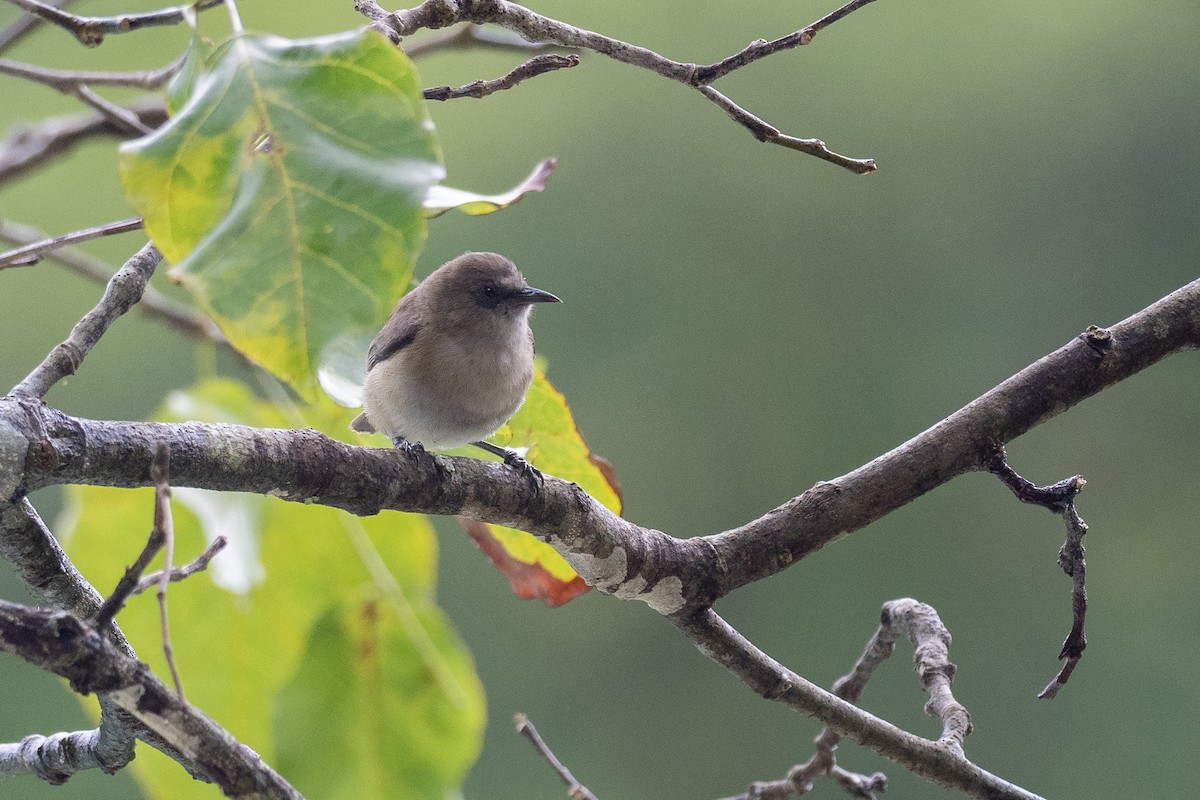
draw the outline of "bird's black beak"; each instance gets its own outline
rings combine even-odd
[[[514,296],[514,300],[522,304],[527,304],[549,302],[561,302],[560,298],[553,294],[533,287],[525,287],[517,292]]]

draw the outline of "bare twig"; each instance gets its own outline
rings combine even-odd
[[[224,0],[198,0],[192,3],[145,13],[99,17],[81,16],[69,13],[53,5],[37,0],[8,0],[13,4],[71,33],[79,42],[88,47],[98,47],[107,35],[124,33],[149,27],[175,25],[184,21],[188,14],[205,10],[221,4]]]
[[[942,718],[943,733],[935,745],[963,755],[962,742],[971,729],[970,714],[954,699],[950,689],[956,667],[948,660],[947,649],[951,638],[933,607],[906,598],[886,602],[882,609],[880,625],[850,672],[836,681],[832,689],[834,695],[851,703],[857,703],[870,677],[878,666],[893,653],[896,640],[903,636],[913,641],[916,669],[930,698],[925,710]],[[835,755],[842,736],[827,726],[815,739],[816,751],[808,761],[790,768],[786,778],[776,781],[753,783],[747,793],[726,800],[782,799],[804,794],[811,790],[813,780],[823,774],[828,775],[854,797],[871,798],[886,789],[887,777],[878,772],[868,776],[848,771],[838,766]]]
[[[998,444],[988,464],[988,470],[999,477],[1022,502],[1039,505],[1063,517],[1066,527],[1066,537],[1058,556],[1058,564],[1072,580],[1072,626],[1057,657],[1064,662],[1058,673],[1038,695],[1039,699],[1053,699],[1068,680],[1079,662],[1086,647],[1086,638],[1084,629],[1087,607],[1085,554],[1083,538],[1089,528],[1076,511],[1074,499],[1087,483],[1081,476],[1075,475],[1048,486],[1038,487],[1014,471],[1008,463],[1004,447]],[[1084,334],[1088,341],[1111,342],[1110,332],[1093,326]]]
[[[1083,538],[1089,528],[1076,511],[1072,501],[1063,512],[1067,528],[1067,535],[1058,557],[1058,562],[1062,568],[1072,579],[1072,626],[1060,652],[1059,657],[1063,664],[1059,672],[1037,696],[1041,699],[1053,699],[1070,677],[1081,658],[1086,645],[1084,624],[1087,607],[1087,597],[1085,585],[1086,565],[1084,554]]]
[[[124,766],[129,762],[112,765],[101,760],[99,741],[101,730],[97,729],[58,733],[47,736],[33,734],[25,737],[18,743],[0,744],[0,777],[23,775],[32,775],[52,785],[62,785],[73,775],[83,770],[99,768],[111,773]]]
[[[40,26],[45,21],[40,17],[30,13],[24,13],[7,28],[0,33],[0,53],[6,51]],[[47,4],[63,10],[71,5],[76,0],[50,0]]]
[[[176,569],[172,567],[174,543],[174,533],[170,502],[169,470],[170,452],[165,442],[160,442],[156,448],[154,459],[151,464],[151,478],[155,487],[154,522],[146,544],[133,565],[127,567],[114,590],[100,607],[92,621],[94,628],[102,629],[109,624],[131,596],[142,591],[150,585],[157,585],[163,650],[181,704],[187,705],[171,647],[166,603],[166,587],[170,581],[181,579],[204,567],[211,557],[225,545],[224,538],[218,538],[196,562],[204,561],[200,566],[191,565],[185,575],[184,568]],[[164,551],[164,567],[148,580],[141,577],[151,561],[160,549]]]
[[[168,580],[174,582],[183,580],[207,568],[212,559],[227,546],[228,540],[223,536],[217,536],[200,555],[187,564],[167,570],[160,570],[145,576],[139,581],[132,594],[136,595],[160,584],[165,573]]]
[[[108,100],[97,94],[87,86],[81,84],[66,93],[77,98],[86,105],[94,109],[109,119],[116,125],[124,128],[126,132],[135,136],[150,134],[154,130],[141,123],[136,115],[119,105]]]
[[[147,285],[137,308],[147,316],[158,319],[170,327],[190,336],[210,341],[244,360],[210,319],[157,290],[153,286]],[[61,264],[76,274],[100,284],[107,284],[117,269],[81,250],[65,247],[45,254],[45,260]],[[28,245],[47,238],[43,232],[32,227],[0,219],[0,241],[12,244]]]
[[[69,71],[46,68],[0,58],[0,73],[22,78],[68,93],[79,85],[124,87],[150,90],[159,88],[178,72],[186,58],[186,54],[156,70],[123,73],[96,71]]]
[[[809,44],[819,31],[868,4],[874,0],[852,0],[840,8],[792,34],[770,41],[760,39],[753,42],[741,51],[710,65],[697,67],[692,82],[696,85],[707,85],[731,72],[772,54],[797,47]]]
[[[949,746],[946,740],[933,741],[914,735],[868,713],[835,695],[823,690],[777,662],[757,648],[711,609],[704,609],[694,613],[671,616],[671,620],[706,656],[732,672],[763,698],[778,702],[825,723],[842,734],[891,759],[912,772],[943,786],[977,798],[1035,800],[1038,796],[982,769],[965,758],[960,748]]]
[[[594,794],[590,791],[577,780],[566,766],[561,763],[541,737],[533,724],[524,714],[519,713],[514,716],[514,721],[518,732],[531,742],[534,748],[553,769],[562,781],[568,788],[568,794],[571,800],[597,800]]]
[[[530,59],[500,78],[493,80],[478,80],[457,88],[446,86],[424,89],[424,99],[442,101],[464,97],[483,98],[495,92],[512,88],[525,80],[550,71],[577,66],[580,62],[578,56],[574,55],[541,54]]]
[[[989,471],[996,475],[1013,493],[1017,498],[1023,502],[1044,507],[1056,514],[1062,514],[1087,483],[1079,474],[1046,486],[1039,487],[1015,472],[1007,462],[1005,450],[1002,445],[997,445],[996,452],[987,465]]]
[[[858,174],[864,174],[876,170],[875,160],[850,158],[831,151],[819,140],[786,136],[709,86],[712,81],[760,58],[808,42],[817,31],[867,4],[870,0],[855,0],[794,34],[774,42],[759,41],[729,58],[706,67],[672,60],[651,50],[590,31],[541,15],[521,5],[505,0],[470,0],[463,2],[444,0],[427,0],[414,8],[388,13],[373,0],[355,0],[356,9],[372,20],[375,27],[396,42],[422,29],[439,29],[463,22],[497,24],[535,43],[553,43],[567,48],[592,50],[618,61],[643,68],[698,89],[704,97],[720,107],[733,119],[745,127],[756,139],[814,155]]]
[[[143,225],[142,218],[132,218],[63,234],[26,245],[4,253],[0,253],[0,269],[36,264],[42,255],[64,246],[76,244],[95,239],[141,229]]]
[[[94,111],[84,114],[76,114],[49,118],[29,127],[17,127],[0,146],[0,182],[7,181],[46,162],[53,157],[67,153],[79,142],[94,136],[105,135],[127,136],[128,126],[114,123],[109,116]],[[125,107],[144,126],[151,129],[159,127],[168,118],[160,97],[141,98]]]
[[[697,88],[701,94],[727,113],[730,118],[742,125],[760,142],[775,144],[812,155],[835,164],[857,174],[865,174],[876,170],[876,162],[872,159],[856,159],[843,156],[828,149],[822,140],[816,139],[803,139],[782,134],[778,129],[742,108],[716,89],[706,84]]]
[[[88,353],[104,334],[113,321],[131,308],[140,298],[146,285],[162,257],[153,244],[147,244],[132,257],[110,280],[99,303],[76,324],[68,338],[53,349],[42,362],[11,391],[13,395],[41,398],[61,379],[75,373]]]
[[[166,470],[169,464],[169,449],[166,444],[159,442],[151,466],[151,478],[155,485],[154,521],[146,544],[133,564],[125,569],[115,588],[106,599],[91,621],[95,628],[102,629],[112,621],[138,586],[143,574],[156,554],[162,549],[166,540],[165,524],[169,519],[169,488],[166,483]]]
[[[165,442],[159,442],[151,468],[151,476],[155,486],[154,528],[162,533],[164,561],[157,585],[157,597],[160,613],[161,638],[164,655],[169,668],[180,704],[186,707],[187,703],[181,681],[174,658],[171,642],[166,594],[173,570],[175,538],[170,501],[169,471],[170,451]]]
[[[182,56],[170,64],[156,70],[136,73],[122,73],[67,71],[44,68],[0,58],[0,73],[22,78],[44,85],[76,98],[97,111],[119,128],[137,135],[149,134],[153,129],[142,122],[137,114],[96,94],[89,86],[95,85],[118,86],[148,89],[158,88],[182,67],[186,56]]]

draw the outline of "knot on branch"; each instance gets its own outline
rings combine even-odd
[[[1083,334],[1080,335],[1084,342],[1093,350],[1102,355],[1108,352],[1112,347],[1113,343],[1113,339],[1109,330],[1090,324]]]

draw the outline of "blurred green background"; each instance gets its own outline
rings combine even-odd
[[[566,300],[537,314],[538,344],[591,445],[617,466],[630,519],[681,536],[713,533],[738,524],[901,443],[1092,324],[1110,325],[1196,277],[1200,108],[1195,49],[1200,13],[1193,3],[886,3],[875,3],[819,35],[811,46],[769,58],[722,80],[717,87],[788,134],[821,137],[836,151],[879,160],[879,172],[860,178],[812,158],[757,142],[692,90],[598,56],[489,99],[434,105],[452,185],[485,192],[508,188],[546,155],[561,160],[546,192],[492,217],[436,219],[418,275],[466,249],[493,249],[514,257],[531,281]],[[991,477],[967,475],[779,575],[724,600],[717,609],[769,654],[827,686],[858,656],[886,599],[909,595],[936,605],[955,637],[956,694],[975,717],[966,752],[983,767],[1050,797],[1183,796],[1200,780],[1194,745],[1200,556],[1192,545],[1200,494],[1195,402],[1200,363],[1180,355],[1054,419],[1009,447],[1015,468],[1039,483],[1081,472],[1089,482],[1078,508],[1089,524],[1089,650],[1068,686],[1053,703],[1033,698],[1059,667],[1055,657],[1069,625],[1069,582],[1054,563],[1064,526],[1051,514],[1019,504]],[[556,611],[518,600],[454,524],[443,520],[440,599],[472,649],[490,700],[485,750],[464,789],[471,800],[561,798],[564,789],[511,728],[512,712],[526,712],[574,773],[604,800],[724,797],[808,757],[818,725],[757,697],[703,657],[648,608],[591,593]],[[718,60],[755,38],[785,35],[835,7],[808,2],[578,3],[538,0],[535,10],[694,62]],[[140,419],[196,373],[192,344],[134,313],[116,324],[75,377],[47,399],[73,415]],[[99,141],[34,175],[0,186],[0,216],[59,233],[129,215],[116,183],[112,141]],[[48,264],[0,274],[1,385],[13,386],[70,328],[101,290]],[[57,681],[7,657],[0,660],[0,741],[88,726],[82,711]],[[135,69],[167,63],[186,43],[186,31],[162,28],[116,37],[91,52],[47,29],[7,55],[58,68]],[[867,709],[927,737],[937,735],[903,644],[861,701]],[[246,27],[299,37],[361,25],[348,2],[243,2]],[[0,782],[0,798],[137,798],[129,776],[87,773],[56,789],[25,778]],[[498,76],[520,60],[510,53],[449,53],[419,63],[427,86]],[[0,76],[0,116],[6,129],[78,106],[50,90]],[[889,797],[952,797],[850,743],[838,752],[847,769],[889,774]],[[117,264],[141,243],[132,234],[88,248]],[[91,2],[79,8],[100,15],[154,4]],[[0,570],[0,597],[25,598],[6,566]],[[59,498],[49,491],[34,500],[52,520]],[[220,10],[206,13],[207,31],[223,27]],[[813,796],[844,796],[825,784]],[[17,14],[0,5],[0,26]]]

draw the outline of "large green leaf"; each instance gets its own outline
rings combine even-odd
[[[277,714],[278,767],[308,797],[329,800],[359,800],[367,797],[394,800],[427,800],[444,797],[474,759],[477,746],[476,729],[464,724],[464,710],[480,708],[463,693],[460,707],[444,701],[449,696],[438,681],[460,685],[474,675],[469,659],[441,658],[442,675],[427,668],[420,644],[448,654],[459,652],[453,635],[438,610],[426,607],[418,611],[371,596],[327,610],[315,623],[296,674],[279,695]],[[406,629],[418,625],[426,642],[419,643]]]
[[[123,146],[120,165],[123,184],[154,242],[175,267],[171,274],[183,283],[236,347],[311,400],[317,396],[317,370],[326,348],[338,337],[376,331],[410,281],[413,264],[427,231],[422,205],[428,189],[444,176],[439,150],[412,63],[379,34],[369,31],[295,42],[271,36],[238,36],[219,48],[185,90],[186,103],[161,130]]]
[[[481,746],[484,714],[482,690],[465,649],[433,601],[437,542],[425,517],[392,513],[361,520],[334,509],[290,503],[261,496],[175,489],[174,509],[177,561],[190,559],[218,532],[233,540],[205,571],[171,587],[168,597],[174,652],[189,701],[229,729],[312,797],[435,798],[454,793]],[[106,590],[143,546],[152,508],[152,492],[72,486],[69,551],[91,581]],[[306,408],[301,419],[253,397],[238,383],[214,381],[172,396],[161,418],[235,422],[265,427],[307,425],[340,434],[352,413],[326,403]],[[192,781],[178,765],[142,746],[131,767],[148,797],[178,800],[219,797],[214,787]],[[165,677],[156,602],[150,593],[134,599],[117,619],[144,660]],[[355,794],[337,794],[322,774],[362,780]],[[367,663],[361,650],[335,653],[338,642],[361,647],[370,635],[381,647]],[[347,762],[343,751],[314,746],[339,736],[354,743],[354,760]],[[437,730],[439,747],[421,746]],[[329,703],[345,701],[330,715]],[[321,732],[309,726],[321,718]]]

